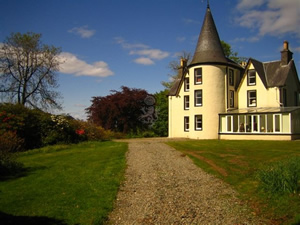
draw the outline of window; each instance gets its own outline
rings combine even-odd
[[[229,84],[230,86],[234,86],[234,71],[231,69],[229,69]]]
[[[229,102],[229,106],[230,108],[234,108],[234,91],[230,91]]]
[[[248,85],[249,86],[257,85],[256,84],[256,71],[254,70],[249,70],[247,75]]]
[[[184,83],[184,91],[187,91],[185,92],[189,91],[190,87],[189,78],[185,78]]]
[[[280,89],[280,100],[281,106],[282,106],[286,107],[287,105],[287,95],[286,90],[287,89],[284,88]]]
[[[195,84],[202,84],[202,68],[198,68],[194,70],[194,74]]]
[[[189,131],[189,117],[184,117],[184,131]]]
[[[195,115],[195,130],[202,130],[202,115]]]
[[[294,97],[295,103],[294,101],[295,106],[298,106],[299,104],[299,96],[298,92],[294,92]]]
[[[202,90],[195,90],[195,106],[202,106]]]
[[[257,99],[256,90],[251,90],[253,91],[248,91],[247,93],[248,103],[248,107],[256,107],[257,105]]]
[[[189,96],[184,96],[184,108],[185,110],[189,109]]]

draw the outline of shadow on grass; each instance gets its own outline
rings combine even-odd
[[[21,164],[19,164],[12,167],[0,167],[0,181],[4,181],[16,179],[23,177],[25,177],[35,172],[35,171],[42,170],[46,169],[48,167],[43,166],[37,167],[25,167]]]
[[[0,220],[2,225],[68,225],[62,220],[55,219],[53,218],[43,217],[39,217],[21,216],[17,216],[11,215],[1,212],[0,213]]]

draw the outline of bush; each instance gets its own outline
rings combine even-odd
[[[257,176],[259,183],[259,187],[263,190],[268,193],[274,194],[295,193],[299,192],[300,170],[300,157],[291,158],[281,161],[275,162],[268,166],[258,171]]]
[[[13,174],[13,173],[21,167],[22,167],[21,164],[15,161],[16,157],[15,152],[20,151],[22,148],[23,144],[23,140],[17,136],[15,132],[7,131],[9,132],[0,132],[0,176],[9,175]]]

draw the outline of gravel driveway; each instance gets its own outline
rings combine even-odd
[[[165,144],[166,139],[138,139],[134,140],[129,140],[129,149],[127,157],[127,163],[128,165],[125,176],[125,180],[118,194],[114,209],[109,218],[109,224],[206,224],[265,224],[254,216],[240,200],[236,197],[236,193],[231,187],[220,180],[206,173],[202,170],[194,165],[192,161],[186,156]]]

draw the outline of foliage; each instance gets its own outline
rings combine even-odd
[[[8,37],[6,39],[0,49],[0,91],[10,102],[14,102],[36,108],[41,108],[45,109],[52,108],[60,108],[58,101],[59,93],[53,90],[58,87],[56,75],[56,72],[59,68],[59,63],[58,56],[61,52],[60,48],[43,44],[41,41],[41,34],[29,32],[24,34],[18,33],[13,33]]]
[[[181,59],[183,59],[187,60],[187,64],[189,64],[191,62],[192,58],[192,56],[190,52],[183,51],[178,55],[177,60],[175,60],[171,61],[168,66],[171,72],[171,74],[168,74],[169,78],[169,81],[162,81],[161,84],[168,90],[172,87],[174,83],[178,78],[180,79],[181,74],[178,74],[178,70],[180,67],[180,63]]]
[[[10,175],[14,173],[22,167],[21,163],[16,162],[16,156],[17,155],[13,154],[23,148],[22,147],[23,140],[18,137],[15,132],[9,131],[0,131],[0,178],[4,176],[6,176]]]
[[[268,193],[274,194],[295,193],[299,192],[300,172],[300,157],[294,157],[286,160],[278,161],[270,164],[266,166],[258,171],[257,177],[260,182],[259,185],[262,190]]]
[[[234,52],[231,47],[231,45],[222,40],[221,39],[221,43],[225,56],[226,57],[230,59],[236,63],[239,64],[243,62],[246,62],[247,60],[247,58],[243,57],[239,57],[237,52]]]
[[[154,94],[156,100],[156,104],[157,118],[151,128],[151,131],[153,131],[156,137],[157,136],[164,137],[168,136],[168,100],[167,93],[168,95],[168,90],[164,90]]]
[[[111,130],[124,133],[135,132],[139,129],[146,129],[148,126],[148,124],[143,122],[144,121],[140,119],[144,114],[143,110],[146,105],[145,100],[149,95],[146,90],[140,89],[130,88],[122,86],[120,91],[112,90],[110,95],[102,97],[93,97],[92,101],[92,105],[88,108],[86,110],[88,114],[89,121],[97,125],[102,127],[107,130]]]
[[[124,178],[124,173],[126,165],[126,159],[125,154],[127,150],[127,143],[105,142],[84,142],[76,145],[55,145],[20,153],[18,161],[24,164],[27,171],[20,177],[16,177],[0,182],[0,211],[8,215],[6,219],[0,216],[1,224],[16,224],[10,221],[17,221],[17,224],[24,224],[26,220],[22,220],[22,218],[32,218],[31,224],[103,224],[109,213],[112,209],[119,187],[120,183]],[[40,217],[45,217],[45,221],[38,223]],[[61,221],[65,223],[49,223],[51,221]]]
[[[112,139],[115,135],[112,131],[104,130],[101,126],[97,126],[88,122],[77,120],[70,116],[66,115],[54,115],[35,109],[30,109],[20,104],[0,104],[0,132],[13,132],[18,138],[23,140],[22,144],[22,148],[27,150],[29,149],[38,148],[43,146],[61,143],[76,143],[84,141],[95,140],[103,141]]]

